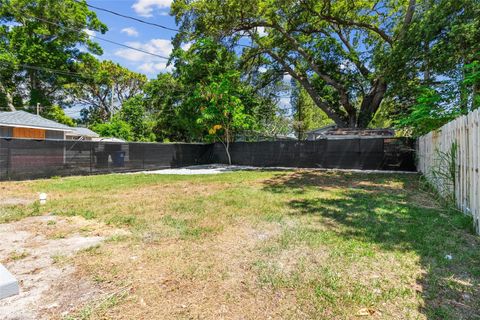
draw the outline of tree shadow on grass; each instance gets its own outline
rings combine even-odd
[[[280,174],[265,182],[264,191],[276,193],[284,193],[292,195],[287,201],[293,215],[319,218],[323,224],[329,221],[340,227],[331,229],[341,238],[375,244],[384,250],[399,252],[415,252],[425,272],[418,280],[419,291],[425,303],[419,310],[429,319],[480,319],[480,237],[473,235],[472,219],[454,211],[443,209],[437,205],[433,206],[424,206],[424,200],[436,204],[431,195],[419,188],[418,176],[410,175],[371,175],[351,173],[340,173],[310,172],[306,171],[289,174]],[[337,190],[338,197],[331,199],[312,195],[311,191],[333,190]]]

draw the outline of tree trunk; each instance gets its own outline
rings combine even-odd
[[[16,111],[16,109],[13,104],[13,99],[11,94],[5,86],[0,82],[0,92],[1,92],[5,95],[6,99],[7,107],[8,107],[10,111]]]
[[[356,113],[354,114],[349,114],[348,127],[351,128],[355,128],[357,125],[357,117]]]
[[[356,124],[356,128],[366,128],[369,124],[373,118],[376,112],[379,108],[387,89],[387,84],[381,79],[376,79],[373,83],[372,87],[368,93],[364,97],[361,104]]]
[[[228,161],[228,164],[231,165],[232,165],[231,156],[229,150],[229,143],[228,141],[224,143],[222,141],[222,143],[224,146],[226,153]]]
[[[224,143],[222,140],[222,144],[224,145],[229,165],[232,165],[231,156],[229,150],[230,143],[229,141],[230,137],[229,136],[228,130],[226,130],[226,138]]]
[[[32,70],[29,71],[30,87],[30,97],[29,106],[37,105],[36,104],[36,103],[41,102],[40,99],[40,93],[37,76],[36,72]]]

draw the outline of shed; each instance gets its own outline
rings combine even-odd
[[[367,138],[391,138],[395,136],[395,132],[393,129],[383,128],[376,129],[362,128],[339,128],[333,124],[318,129],[312,130],[307,132],[307,140],[332,139],[344,139]]]

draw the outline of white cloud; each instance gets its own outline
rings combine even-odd
[[[167,61],[164,59],[141,52],[130,49],[120,49],[115,52],[115,55],[131,62],[139,63],[138,70],[148,74],[154,74],[154,73],[170,71],[172,67],[166,65]],[[173,46],[170,40],[162,39],[152,39],[145,43],[139,42],[127,42],[126,45],[165,57],[169,57],[169,56],[173,49]]]
[[[144,17],[152,17],[153,15],[153,10],[156,8],[160,9],[169,8],[172,2],[172,0],[137,0],[132,6],[132,7],[137,14]]]
[[[125,33],[126,34],[129,36],[137,37],[139,34],[137,30],[135,28],[131,27],[126,27],[128,28],[123,28],[121,31],[121,33]]]
[[[265,27],[258,27],[257,29],[257,33],[262,37],[268,35],[267,31],[266,33]]]
[[[192,42],[188,42],[181,45],[182,50],[187,51],[189,50],[192,45]]]
[[[162,39],[152,39],[146,43],[138,42],[127,42],[126,45],[130,46],[136,49],[140,49],[145,51],[166,57],[169,56],[173,48],[173,46],[170,40]],[[120,49],[115,52],[115,56],[116,55],[130,61],[139,62],[139,61],[146,62],[150,62],[153,60],[158,60],[159,58],[148,54],[130,49]]]
[[[341,62],[339,66],[340,70],[345,71],[351,71],[355,69],[356,68],[354,64],[347,60],[345,60]]]
[[[286,108],[291,107],[291,101],[290,103],[291,98],[289,97],[281,97],[279,100],[279,106],[283,108]]]
[[[96,32],[92,30],[87,29],[83,29],[83,30],[87,35],[88,33],[88,35],[91,40],[92,36],[95,36],[96,34]]]
[[[291,76],[290,74],[285,74],[283,77],[283,82],[287,84],[290,84],[291,82],[292,77]]]
[[[167,66],[166,62],[155,63],[149,62],[151,63],[147,63],[141,64],[138,68],[138,70],[143,72],[147,74],[155,74],[159,72],[169,72],[173,70],[173,66],[171,65]]]

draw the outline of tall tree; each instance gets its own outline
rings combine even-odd
[[[396,49],[409,40],[418,36],[413,31],[412,25],[422,21],[426,7],[433,3],[437,6],[450,6],[452,15],[463,15],[462,4],[468,2],[472,3],[476,0],[455,1],[451,0],[368,0],[362,1],[340,0],[302,0],[298,1],[278,0],[199,0],[195,1],[183,0],[176,0],[172,6],[172,10],[181,26],[181,32],[177,37],[177,43],[208,35],[224,41],[245,46],[244,56],[262,55],[269,61],[264,67],[285,71],[300,83],[318,107],[323,110],[339,127],[366,127],[372,119],[386,95],[393,74],[391,65],[406,64],[406,59],[398,59],[398,55],[404,51]],[[471,10],[464,10],[471,16]],[[448,20],[444,20],[445,25],[449,25]]]
[[[197,86],[191,100],[192,104],[197,106],[200,110],[197,122],[209,133],[205,136],[208,140],[221,142],[225,149],[229,164],[232,165],[229,146],[235,139],[235,135],[249,129],[253,124],[253,117],[247,114],[245,108],[239,95],[241,88],[239,88],[240,81],[240,74],[234,70],[213,78],[209,84]]]
[[[235,53],[227,47],[209,38],[205,38],[194,42],[188,50],[184,50],[180,47],[175,50],[172,56],[172,62],[175,66],[174,74],[160,74],[156,79],[149,82],[145,87],[146,109],[157,117],[157,124],[155,131],[158,139],[163,140],[188,141],[201,141],[205,139],[208,132],[203,125],[199,124],[196,120],[201,116],[200,107],[192,98],[192,94],[201,88],[206,88],[219,78],[226,76],[239,67],[239,60]],[[266,128],[276,116],[274,98],[267,93],[258,91],[238,74],[235,83],[235,96],[240,99],[246,113],[256,119],[257,126],[253,130],[260,131]],[[279,128],[273,128],[269,126],[268,130],[277,132]]]
[[[404,37],[392,50],[391,59],[380,61],[391,89],[396,95],[397,107],[393,114],[396,119],[401,120],[412,113],[418,106],[418,99],[425,100],[425,92],[435,91],[439,94],[448,97],[439,108],[443,109],[441,113],[433,112],[432,117],[437,113],[439,117],[444,119],[443,112],[449,113],[454,109],[459,108],[466,112],[472,108],[471,103],[476,87],[469,85],[473,69],[468,66],[475,66],[475,61],[479,61],[480,47],[480,2],[476,0],[433,0],[429,1],[418,1],[408,37]]]
[[[124,121],[128,123],[132,129],[133,141],[155,141],[156,138],[153,132],[153,128],[155,124],[155,121],[145,108],[143,97],[142,95],[137,95],[125,101],[122,106],[118,114],[119,119]]]
[[[89,10],[85,2],[79,2],[72,0],[41,0],[37,1],[19,0],[0,0],[0,97],[4,104],[1,108],[13,110],[17,107],[39,103],[43,105],[51,105],[56,102],[62,105],[68,103],[68,99],[63,93],[63,85],[77,79],[75,64],[91,53],[98,54],[102,53],[100,46],[92,40],[87,32],[81,31],[86,29],[103,33],[107,30],[107,26],[100,22],[95,13]]]
[[[73,98],[76,104],[84,105],[86,109],[84,115],[91,121],[105,121],[112,117],[121,107],[124,102],[129,99],[142,92],[142,89],[147,80],[146,76],[129,70],[109,60],[100,61],[92,57],[88,57],[82,62],[76,65],[78,71],[81,75],[81,79],[66,86],[66,90]]]
[[[395,123],[413,135],[420,135],[437,128],[459,115],[467,113],[477,107],[478,85],[478,61],[480,61],[480,4],[479,0],[436,0],[418,2],[416,9],[416,14],[409,31],[409,37],[405,37],[394,49],[392,53],[393,58],[390,62],[384,61],[384,69],[392,89],[397,93],[397,105],[392,115]]]
[[[250,55],[254,52],[268,57],[270,64],[287,72],[303,86],[317,106],[321,109],[340,127],[366,127],[378,109],[387,91],[387,85],[382,70],[378,68],[377,60],[381,59],[389,54],[398,41],[407,34],[414,13],[416,1],[412,0],[394,1],[327,1],[305,0],[294,2],[283,0],[249,0],[245,1],[229,0],[201,0],[197,1],[177,0],[171,8],[180,23],[183,32],[177,37],[197,37],[207,34],[221,39],[235,42],[246,37],[251,41],[251,47],[244,50]]]
[[[316,107],[313,101],[304,88],[297,84],[296,80],[292,80],[292,88],[291,103],[293,114],[293,128],[298,139],[302,140],[306,139],[307,131],[325,126],[333,123],[322,110]]]
[[[185,122],[180,118],[180,113],[187,91],[183,89],[182,83],[170,73],[163,73],[158,75],[156,79],[151,80],[144,86],[144,103],[146,109],[156,121],[153,131],[159,141],[188,141],[189,133],[188,127],[183,124]]]
[[[154,122],[150,115],[145,109],[143,96],[137,95],[125,101],[120,109],[109,121],[103,122],[98,122],[91,125],[92,129],[104,137],[113,137],[123,139],[127,141],[142,141],[149,142],[157,140],[153,131]]]

